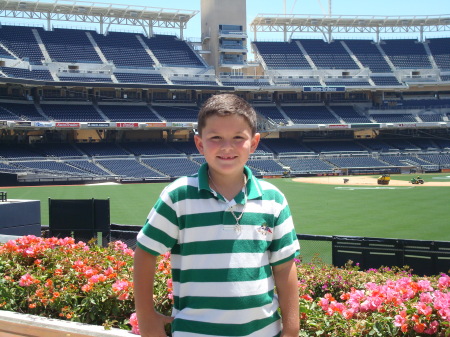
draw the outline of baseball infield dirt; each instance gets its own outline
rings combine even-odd
[[[373,186],[377,185],[377,177],[369,176],[325,176],[321,177],[302,177],[294,178],[293,181],[307,183],[325,184],[338,185],[358,185]],[[443,181],[435,179],[426,179],[426,175],[421,177],[426,181],[422,186],[422,184],[412,185],[409,181],[397,180],[393,177],[391,177],[391,180],[388,186],[411,186],[418,187],[443,186],[450,187],[450,179],[447,181]],[[348,179],[348,181],[344,183],[344,179]]]

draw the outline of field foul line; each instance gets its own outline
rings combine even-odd
[[[410,189],[414,188],[413,186],[409,187],[382,187],[375,186],[371,187],[335,187],[336,190],[391,190],[406,189]]]

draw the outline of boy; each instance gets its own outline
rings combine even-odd
[[[164,324],[172,322],[173,337],[216,336],[299,337],[299,314],[298,283],[294,259],[299,253],[299,247],[288,205],[282,193],[269,183],[256,179],[245,165],[249,157],[257,148],[261,136],[256,131],[256,113],[246,101],[233,94],[214,95],[207,100],[198,115],[198,134],[194,138],[196,146],[206,160],[196,175],[178,179],[166,188],[151,211],[145,225],[138,236],[134,267],[134,286],[136,310],[142,337],[165,337]],[[153,305],[153,285],[156,257],[171,250],[174,300],[173,319],[155,312]],[[277,308],[281,309],[281,321],[278,313]]]

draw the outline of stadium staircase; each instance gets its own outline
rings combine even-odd
[[[330,113],[342,124],[345,124],[345,122],[342,118],[342,117],[336,114],[334,110],[332,110],[332,109],[327,103],[325,106]]]
[[[45,114],[45,113],[41,107],[39,103],[35,103],[36,110],[38,111],[40,115],[42,115],[45,119],[46,120],[51,120],[51,117]]]
[[[382,48],[380,43],[376,43],[375,45],[383,57],[390,67],[391,68],[391,72],[395,72],[394,71],[396,68],[388,56]]]
[[[105,115],[96,102],[94,102],[93,105],[94,108],[102,118],[106,121],[110,121],[110,118],[109,117]]]
[[[428,42],[424,42],[423,45],[425,50],[433,69],[438,70],[439,70],[439,67],[437,65],[435,60],[429,47]]]
[[[288,123],[289,124],[294,124],[292,120],[290,118],[285,112],[281,106],[279,102],[277,102],[276,105],[276,107],[281,114]]]
[[[358,66],[360,69],[364,69],[365,67],[363,65],[356,56],[350,49],[345,42],[346,41],[339,41],[343,47],[348,53],[353,60]]]
[[[33,29],[31,30],[35,38],[42,53],[46,62],[51,62],[52,60],[37,30],[35,29]]]
[[[94,49],[103,63],[108,63],[108,61],[103,53],[99,47],[97,43],[90,32],[85,32]]]
[[[303,46],[299,40],[296,40],[296,43],[299,48],[312,69],[316,70],[318,69],[316,65],[314,63],[312,59]],[[324,85],[323,81],[321,79],[321,85]]]
[[[140,35],[136,35],[136,39],[137,38],[139,42],[151,58],[153,61],[156,67],[160,68],[162,66],[159,61],[154,54],[150,49],[146,43],[144,41]]]

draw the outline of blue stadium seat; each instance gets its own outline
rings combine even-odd
[[[18,78],[38,80],[49,81],[53,81],[53,77],[51,76],[50,71],[45,69],[37,70],[31,70],[22,68],[0,67],[0,69],[3,73],[7,75],[7,77]]]
[[[52,31],[40,31],[39,34],[52,61],[76,63],[103,63],[93,46],[87,35],[87,31],[76,29],[66,29],[56,28]],[[93,30],[91,33],[95,33]]]
[[[318,69],[359,69],[359,67],[351,57],[347,51],[339,41],[334,41],[330,43],[317,39],[299,39],[298,41],[306,51]]]
[[[164,78],[160,73],[136,73],[118,72],[114,72],[114,74],[117,79],[120,83],[138,83],[161,84],[168,84],[167,82]]]
[[[142,39],[146,38],[142,34],[115,32],[109,32],[107,36],[93,32],[92,36],[105,57],[108,61],[112,61],[116,67],[134,68],[132,67],[141,68],[154,68],[154,62],[136,36],[139,35]]]
[[[121,122],[121,121],[150,122],[162,122],[146,105],[122,105],[116,104],[114,105],[99,105],[100,110],[112,121]]]
[[[441,71],[450,71],[450,38],[431,38],[427,39],[428,45],[432,55],[437,65]]]
[[[83,122],[105,121],[103,117],[101,117],[93,105],[83,105],[79,104],[75,105],[63,104],[41,104],[41,107],[44,112],[51,120],[58,121]]]
[[[140,163],[134,159],[102,159],[97,161],[97,163],[115,175],[126,178],[147,178],[151,179],[160,178],[167,178],[167,176],[160,173]]]
[[[15,120],[41,121],[48,120],[38,112],[34,104],[30,102],[31,103],[12,103],[0,102],[0,115],[0,119]]]
[[[318,172],[325,173],[329,173],[333,172],[334,166],[318,158],[280,158],[280,162],[285,166],[290,168],[291,172],[295,174],[299,174],[318,173]]]
[[[431,69],[432,67],[425,49],[422,43],[418,42],[418,40],[408,39],[394,39],[390,40],[382,40],[379,44],[396,68],[403,69]]]
[[[262,58],[269,69],[311,69],[311,67],[295,41],[287,42],[255,42],[252,43],[256,48],[258,53]]]
[[[160,172],[166,175],[174,178],[183,176],[192,175],[198,172],[200,164],[194,162],[189,159],[184,157],[178,158],[157,158],[147,159],[149,158],[142,159],[142,162]]]
[[[377,122],[382,123],[415,123],[417,122],[415,118],[414,118],[412,114],[398,114],[394,113],[390,114],[380,114],[376,113],[378,114],[373,114],[369,115]]]
[[[389,65],[386,61],[374,42],[371,40],[358,40],[342,40],[348,47],[362,64],[363,66],[368,68],[374,73],[387,73],[392,71]]]
[[[352,123],[371,123],[371,120],[366,117],[361,115],[355,110],[353,106],[331,106],[331,109],[347,123],[351,124]]]
[[[197,122],[198,113],[199,109],[197,106],[175,106],[157,105],[153,105],[152,108],[162,117],[169,122]]]
[[[283,105],[282,108],[286,115],[291,119],[294,124],[337,124],[341,122],[324,106],[295,106]]]
[[[189,46],[186,42],[178,39],[172,35],[155,35],[150,38],[143,37],[144,41],[162,66],[181,67],[199,67],[204,68],[205,66],[200,58]]]
[[[84,153],[90,156],[125,156],[131,155],[126,150],[120,147],[114,143],[98,143],[92,142],[94,143],[80,143],[76,144],[79,149]]]
[[[390,165],[379,160],[371,157],[343,157],[339,158],[326,158],[327,161],[340,168],[375,168],[386,167],[390,166]]]
[[[20,59],[28,59],[31,64],[41,64],[44,59],[44,56],[33,33],[33,29],[39,33],[44,31],[42,27],[34,27],[16,26],[0,25],[0,42],[4,45]]]

